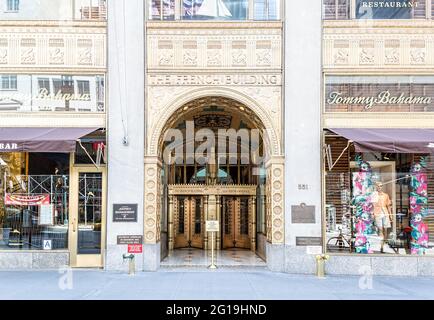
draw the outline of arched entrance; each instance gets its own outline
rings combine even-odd
[[[265,197],[267,144],[265,127],[260,120],[247,106],[232,99],[223,97],[206,97],[192,101],[182,106],[165,125],[160,141],[159,156],[162,166],[162,187],[163,191],[162,208],[162,237],[168,240],[162,240],[163,254],[167,249],[168,254],[179,249],[199,249],[208,250],[212,247],[211,239],[205,229],[205,220],[218,220],[221,228],[214,241],[215,248],[219,250],[235,249],[256,252],[257,232],[266,233],[265,221],[266,207]],[[167,231],[167,237],[163,234]]]
[[[248,98],[238,99],[232,98],[227,95],[202,96],[170,108],[171,112],[163,111],[161,119],[148,135],[145,160],[145,242],[161,244],[161,259],[177,250],[186,248],[206,251],[211,248],[211,240],[205,230],[205,220],[218,220],[220,225],[220,230],[215,240],[215,247],[222,252],[228,250],[242,250],[266,259],[266,244],[275,241],[283,241],[283,159],[280,155],[280,142],[268,116],[261,107],[254,106],[247,104]]]

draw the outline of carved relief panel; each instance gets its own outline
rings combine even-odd
[[[268,22],[267,24],[255,23],[248,24],[232,23],[177,23],[174,30],[173,23],[149,22],[147,31],[148,37],[148,69],[167,69],[200,68],[204,69],[231,68],[239,69],[264,68],[280,69],[281,65],[282,29],[282,24],[278,22]]]
[[[431,25],[427,28],[429,21],[418,23],[414,22],[410,25],[406,22],[394,22],[394,26],[387,27],[380,25],[373,27],[353,26],[351,22],[347,22],[347,26],[339,27],[339,23],[334,26],[331,22],[324,28],[323,57],[324,69],[351,69],[356,68],[378,70],[378,68],[398,69],[403,68],[409,69],[434,68],[434,30]]]
[[[62,68],[63,70],[98,69],[103,72],[106,68],[106,28],[104,23],[96,22],[87,22],[86,25],[57,22],[54,24],[44,21],[34,21],[32,26],[19,22],[15,25],[11,25],[11,21],[0,23],[0,67],[30,69]]]

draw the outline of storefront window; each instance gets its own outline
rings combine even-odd
[[[434,112],[434,77],[430,76],[326,76],[325,83],[325,112]]]
[[[0,213],[0,250],[44,250],[44,245],[48,245],[50,249],[68,249],[68,216],[69,194],[69,154],[41,153],[17,153],[0,153]]]
[[[105,88],[105,83],[104,76],[100,75],[93,76],[89,75],[75,75],[71,76],[51,75],[31,75],[22,74],[18,75],[0,75],[0,111],[20,111],[27,112],[32,111],[36,112],[41,111],[49,112],[54,111],[83,112],[104,112]]]
[[[342,20],[354,18],[355,19],[426,19],[426,0],[378,0],[374,1],[364,0],[323,0],[323,19],[328,20]]]
[[[4,0],[0,12],[0,20],[51,20],[55,21],[68,20],[106,20],[107,14],[106,0],[59,0],[55,1],[51,0],[40,0],[36,1],[32,0]]]
[[[76,146],[75,159],[75,164],[94,164],[99,165],[107,163],[106,142],[105,130],[95,131],[93,134],[87,136],[80,139]]]
[[[434,254],[434,235],[431,231],[434,227],[434,149],[425,141],[434,137],[431,130],[418,129],[387,131],[387,129],[366,129],[359,135],[363,141],[357,139],[357,129],[330,129],[325,132],[326,161],[325,165],[326,235],[326,248],[329,253],[424,255]],[[416,139],[418,133],[427,138]]]

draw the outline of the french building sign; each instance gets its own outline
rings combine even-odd
[[[429,105],[433,102],[432,97],[425,96],[421,96],[409,95],[405,93],[398,94],[393,94],[389,91],[382,91],[375,96],[350,96],[338,91],[334,91],[329,94],[327,101],[327,105],[353,105],[362,106],[366,110],[372,109],[376,106],[381,105]]]
[[[276,74],[247,75],[239,74],[195,74],[191,75],[181,74],[153,74],[148,76],[148,83],[152,86],[201,86],[205,85],[212,86],[276,86],[281,85],[282,79],[280,75]]]

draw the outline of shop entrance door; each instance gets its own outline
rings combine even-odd
[[[237,248],[250,249],[251,241],[249,234],[249,227],[251,216],[249,213],[249,197],[225,197],[222,198],[222,229],[223,249],[232,248]]]
[[[174,222],[174,233],[175,235],[174,248],[198,248],[202,249],[204,246],[204,212],[203,197],[199,196],[193,196],[189,197],[185,196],[179,196],[175,199]]]
[[[71,170],[70,183],[70,211],[69,234],[70,262],[72,267],[103,267],[103,259],[105,243],[106,208],[105,201],[106,172],[105,168],[87,167],[75,167]]]

